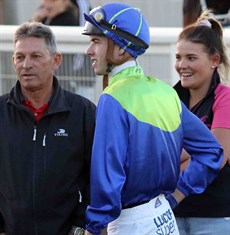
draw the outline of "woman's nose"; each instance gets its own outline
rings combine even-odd
[[[185,59],[181,59],[179,62],[179,67],[182,68],[187,68],[188,66],[187,60]]]

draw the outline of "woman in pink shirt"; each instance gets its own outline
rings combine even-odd
[[[190,110],[201,119],[216,137],[224,148],[224,159],[221,172],[206,190],[202,194],[190,196],[180,203],[180,205],[174,211],[177,218],[178,225],[181,235],[195,235],[200,234],[207,235],[230,234],[230,137],[230,87],[227,85],[229,77],[229,70],[230,66],[226,48],[223,43],[223,32],[220,23],[214,18],[210,11],[205,11],[193,25],[186,26],[180,34],[177,42],[175,67],[181,79],[174,87],[181,99]],[[184,151],[182,154],[182,171],[189,163],[189,155]],[[196,134],[199,135],[199,129]]]

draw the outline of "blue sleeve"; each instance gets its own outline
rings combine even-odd
[[[186,196],[197,193],[202,193],[205,189],[214,179],[217,175],[220,169],[221,164],[223,160],[223,151],[221,146],[215,137],[209,129],[203,123],[200,119],[187,109],[182,102],[182,122],[184,137],[183,148],[190,154],[191,158],[190,163],[180,176],[177,187]]]
[[[115,219],[120,215],[121,207],[121,191],[126,178],[123,168],[127,149],[128,135],[128,127],[126,119],[126,112],[114,98],[109,95],[103,94],[100,99],[97,110],[96,125],[92,156],[91,171],[91,196],[91,202],[86,214],[87,225],[86,227],[88,231],[94,234],[100,234],[101,230],[107,226],[107,224]],[[92,224],[91,221],[95,221]]]

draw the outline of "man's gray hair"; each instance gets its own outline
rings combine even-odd
[[[13,39],[14,46],[20,39],[30,37],[43,38],[45,41],[47,45],[47,47],[51,54],[53,54],[57,52],[57,48],[56,41],[55,37],[53,33],[49,27],[39,22],[26,22],[22,24],[21,24],[14,34],[14,41]]]

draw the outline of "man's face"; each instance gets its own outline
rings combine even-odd
[[[108,38],[104,36],[96,36],[96,35],[89,36],[90,38],[90,44],[86,51],[86,54],[90,56],[92,62],[92,66],[94,70],[94,72],[98,75],[102,75],[106,74],[107,66],[108,63],[106,59],[108,47]]]
[[[20,39],[15,45],[14,53],[12,58],[14,67],[15,70],[22,88],[26,90],[31,91],[41,90],[52,85],[54,71],[58,68],[61,62],[61,56],[59,53],[51,54],[46,45],[45,40],[41,38],[29,37]]]

